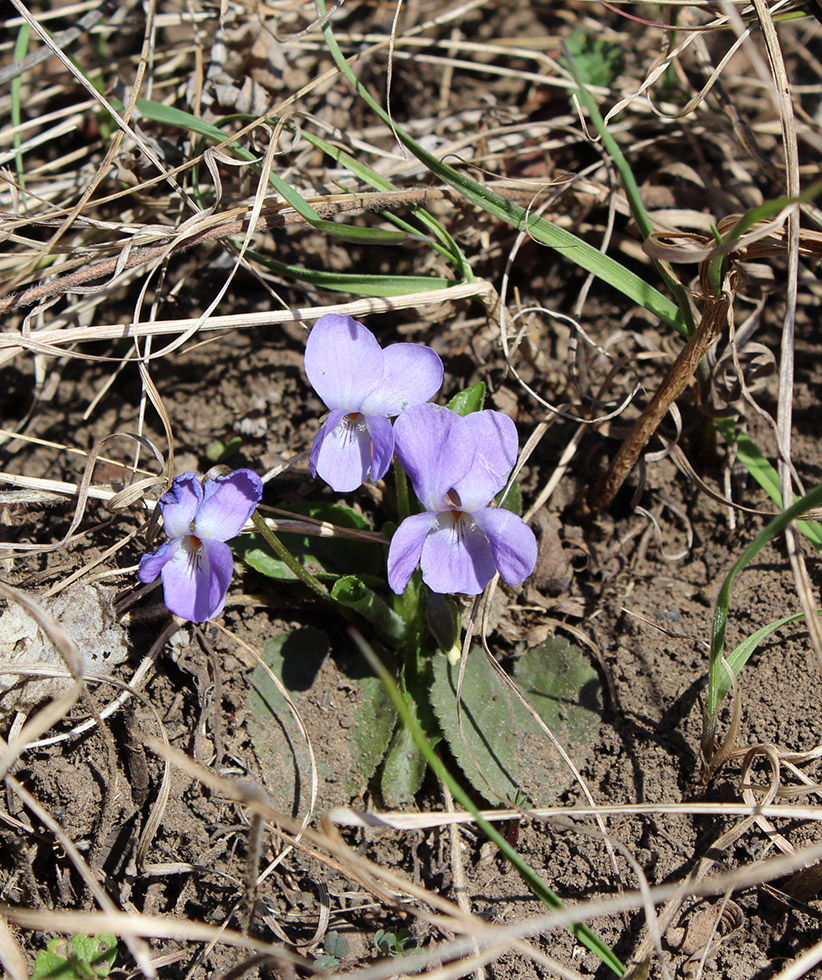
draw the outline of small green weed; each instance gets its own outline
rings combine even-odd
[[[394,930],[379,929],[374,936],[374,944],[381,955],[394,958],[402,956],[407,951],[416,947],[416,941],[409,930],[405,928]]]
[[[97,980],[108,976],[112,968],[117,952],[117,941],[114,935],[103,935],[92,937],[79,934],[68,939],[60,937],[50,940],[46,949],[37,953],[33,974],[33,980]]]

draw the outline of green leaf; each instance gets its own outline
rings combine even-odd
[[[430,698],[445,738],[455,759],[476,790],[492,802],[514,799],[516,793],[524,794],[534,806],[553,804],[575,779],[532,716],[497,674],[485,656],[475,653],[466,666],[462,690],[462,718],[464,739],[457,720],[456,691],[459,668],[440,657],[433,660],[434,681]],[[594,669],[579,649],[553,636],[516,661],[513,678],[521,692],[578,765],[582,764],[601,726],[601,685]]]
[[[323,940],[323,947],[327,954],[340,960],[344,958],[349,954],[350,948],[348,940],[344,935],[337,931],[332,930],[327,933]]]
[[[311,627],[275,636],[265,644],[263,660],[289,693],[311,737],[318,773],[317,809],[348,803],[351,797],[362,793],[387,749],[396,721],[396,710],[378,679],[367,669],[359,653],[336,659],[329,656],[329,640],[324,632]],[[310,802],[311,766],[307,743],[281,691],[261,665],[254,671],[247,703],[247,727],[274,807],[294,815],[306,813]]]
[[[221,463],[229,459],[239,451],[243,442],[242,437],[238,436],[230,437],[227,442],[220,440],[216,440],[208,444],[205,450],[205,456],[208,461],[213,464]]]
[[[331,955],[320,955],[314,962],[314,967],[318,970],[330,970],[339,965],[339,959]]]
[[[436,752],[411,711],[406,697],[400,690],[394,677],[388,670],[372,646],[356,631],[352,631],[352,636],[366,661],[385,687],[401,719],[401,723],[411,731],[416,745],[422,752],[439,779],[449,788],[456,802],[472,815],[478,827],[489,840],[493,841],[519,874],[526,885],[539,900],[550,909],[565,909],[562,901],[492,823],[485,819],[472,797],[454,777]],[[626,975],[626,968],[612,950],[584,923],[569,925],[569,931],[587,948],[593,952],[619,977]],[[323,0],[318,0],[318,4],[322,6]]]
[[[478,382],[472,386],[459,392],[447,402],[447,407],[458,414],[464,416],[482,410],[486,393],[486,386],[484,382]]]
[[[26,183],[23,156],[20,150],[22,143],[20,131],[22,120],[22,88],[23,76],[19,75],[12,80],[11,87],[11,121],[15,131],[13,135],[13,145],[16,151],[15,156],[15,166],[17,174],[17,179],[21,189],[25,190]],[[14,49],[13,58],[14,63],[24,60],[28,50],[31,33],[31,26],[25,22],[20,26]]]
[[[568,50],[575,60],[581,79],[584,84],[609,88],[622,70],[623,62],[623,46],[584,29],[579,28],[572,31],[566,40]]]
[[[619,145],[606,125],[593,98],[587,88],[575,60],[566,46],[565,57],[569,70],[577,85],[576,95],[589,114],[596,129],[619,174],[634,220],[643,239],[647,239],[653,232],[653,227],[643,203],[634,174]],[[676,298],[679,315],[675,321],[666,321],[685,336],[690,337],[696,329],[693,319],[688,292],[664,262],[654,259],[653,264],[657,272]]]
[[[254,533],[242,535],[231,542],[231,546],[237,558],[250,567],[264,576],[281,581],[296,581],[297,577],[287,566],[283,561],[276,556],[265,541],[261,534]]]
[[[355,570],[363,577],[370,575],[382,576],[384,568],[384,548],[377,542],[329,537],[313,537],[303,536],[301,542],[316,558],[319,563],[329,571],[346,573]],[[317,503],[295,503],[290,508],[295,514],[299,514],[343,528],[366,531],[374,530],[367,518],[347,505],[336,503],[321,502]],[[290,546],[296,536],[284,531],[281,538]]]
[[[412,800],[421,787],[427,767],[427,763],[423,754],[415,744],[412,734],[407,727],[401,726],[395,731],[382,767],[381,782],[381,790],[383,801],[386,807],[393,809]],[[409,702],[410,710],[416,714],[414,705]]]
[[[46,950],[40,950],[36,955],[33,975],[33,980],[96,980],[107,977],[111,970],[117,953],[117,938],[112,935],[103,935],[92,937],[79,934],[67,939],[60,937],[50,940]]]

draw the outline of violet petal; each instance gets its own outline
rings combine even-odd
[[[394,425],[395,453],[411,481],[418,498],[427,511],[437,513],[446,509],[445,495],[467,472],[473,460],[475,449],[473,437],[461,416],[446,408],[429,404],[424,404],[408,409],[399,416]]]
[[[203,622],[213,619],[222,611],[233,571],[233,557],[229,545],[219,541],[205,541],[197,548],[188,537],[183,539],[181,547],[163,569],[162,575],[165,603],[170,612],[184,619],[196,622]]]
[[[138,580],[143,583],[150,583],[154,581],[168,562],[172,560],[175,549],[182,547],[180,537],[164,543],[157,551],[142,556],[137,574]]]
[[[430,347],[409,343],[398,343],[389,346],[383,350],[384,360],[384,374],[379,384],[362,403],[361,410],[367,415],[396,416],[413,405],[425,403],[436,394],[441,386],[443,377],[443,366],[439,355]]]
[[[421,557],[422,579],[434,592],[474,595],[481,593],[496,571],[496,567],[490,544],[482,531],[471,519],[470,515],[463,515],[457,518],[450,512],[438,515],[440,526],[430,532],[425,541]]]
[[[170,488],[160,499],[159,503],[163,516],[164,524],[167,535],[171,538],[179,538],[186,534],[190,533],[190,528],[203,497],[203,489],[195,473],[187,472],[175,477]]]
[[[424,513],[411,516],[402,521],[392,537],[389,549],[387,564],[388,582],[391,589],[397,594],[403,593],[414,570],[419,564],[426,536],[437,521],[437,515],[432,513]]]
[[[505,485],[518,454],[518,438],[515,425],[509,417],[499,412],[486,410],[470,414],[465,417],[465,422],[475,441],[476,455],[469,471],[454,487],[459,495],[463,509],[469,513],[484,508]]]
[[[349,316],[326,314],[318,319],[310,333],[305,348],[305,370],[310,384],[329,409],[343,409],[348,412],[358,411],[364,399],[379,383],[383,375],[384,356],[375,336],[361,323]]]
[[[327,482],[335,491],[343,493],[355,490],[368,478],[371,465],[371,438],[362,415],[358,415],[352,421],[344,411],[341,415],[332,412],[315,440],[311,455],[312,472]],[[332,427],[331,423],[335,416],[338,420]]]
[[[379,416],[364,416],[364,420],[370,436],[372,447],[372,461],[370,475],[372,481],[377,481],[385,475],[390,465],[394,451],[394,438],[393,427],[386,417]]]
[[[261,499],[263,491],[262,481],[258,474],[249,469],[239,469],[227,475],[209,480],[205,484],[202,503],[197,513],[194,524],[194,532],[202,541],[225,541],[238,535]]]
[[[325,440],[336,428],[339,423],[345,418],[348,413],[342,409],[339,409],[329,412],[322,424],[313,442],[309,460],[311,473],[313,477],[317,477],[317,461]]]
[[[482,529],[490,543],[496,565],[504,581],[510,585],[518,585],[533,572],[537,557],[537,543],[533,531],[519,516],[503,508],[490,508],[475,512],[472,516],[477,525]]]

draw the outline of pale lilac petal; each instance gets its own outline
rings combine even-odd
[[[390,465],[394,450],[394,438],[393,427],[387,418],[379,416],[364,416],[364,420],[369,433],[372,445],[372,462],[370,475],[372,481],[377,481],[385,475]]]
[[[203,493],[203,500],[197,513],[194,524],[194,533],[203,541],[225,541],[238,535],[261,499],[263,491],[262,479],[251,469],[238,469],[230,474],[207,481]]]
[[[317,320],[308,337],[305,352],[305,369],[309,382],[328,408],[351,412],[358,411],[364,399],[376,388],[383,376],[384,355],[374,335],[362,324],[349,316],[326,314]]]
[[[425,540],[420,561],[423,581],[433,592],[475,595],[481,593],[496,571],[496,567],[490,544],[482,530],[466,515],[456,518],[449,512],[438,515],[438,527],[430,531]]]
[[[472,514],[473,519],[486,535],[490,543],[496,565],[504,581],[510,585],[518,585],[533,572],[537,557],[537,542],[532,530],[519,516],[503,508],[488,508]]]
[[[195,517],[199,506],[203,498],[203,489],[195,473],[187,472],[178,476],[174,479],[170,488],[159,500],[159,505],[162,511],[165,529],[170,538],[179,538],[186,534],[190,533],[191,524]]]
[[[437,521],[437,514],[424,513],[407,517],[398,527],[391,540],[387,562],[388,582],[391,589],[397,594],[403,593],[414,570],[419,564],[426,536]]]
[[[486,410],[470,414],[465,417],[465,422],[475,441],[477,451],[469,471],[454,487],[458,494],[464,510],[470,512],[484,508],[505,485],[518,454],[518,438],[516,428],[512,420],[500,412]]]
[[[367,415],[396,416],[413,405],[425,403],[437,393],[441,386],[443,377],[443,366],[438,354],[430,347],[408,343],[397,343],[384,349],[384,374],[379,384],[362,403],[361,410]]]
[[[321,477],[337,492],[343,493],[355,490],[368,478],[371,467],[371,437],[362,414],[352,419],[343,411],[330,413],[313,444],[310,461],[312,473]]]
[[[142,556],[137,574],[138,580],[143,583],[152,583],[158,576],[164,567],[173,557],[175,550],[182,547],[181,539],[177,538],[162,545],[156,552]]]
[[[394,425],[395,451],[398,459],[411,481],[418,498],[427,511],[436,513],[449,508],[444,496],[466,474],[474,458],[475,446],[473,437],[465,424],[465,419],[449,409],[429,404],[411,407],[399,416]]]
[[[203,622],[213,619],[222,611],[233,571],[233,557],[229,545],[218,541],[205,541],[198,548],[188,536],[183,540],[182,545],[163,569],[162,576],[165,603],[170,612],[184,619],[196,622]]]
[[[329,412],[321,426],[313,442],[309,460],[312,477],[317,477],[317,461],[325,439],[334,432],[338,425],[348,414],[345,410],[340,409]]]

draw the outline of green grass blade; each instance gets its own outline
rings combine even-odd
[[[643,239],[647,239],[654,231],[649,219],[632,171],[617,142],[607,127],[595,101],[588,90],[569,51],[566,46],[562,55],[577,86],[576,95],[587,111],[617,169],[633,215]],[[684,326],[683,334],[689,338],[695,330],[687,291],[661,261],[653,260],[655,268],[676,299]]]
[[[789,509],[778,515],[758,534],[737,560],[727,575],[721,587],[715,606],[711,643],[708,688],[705,709],[705,729],[710,729],[714,724],[721,690],[728,680],[723,663],[724,645],[730,602],[731,587],[737,575],[758,553],[767,544],[793,521],[808,510],[822,505],[822,485],[814,488],[793,504]]]
[[[318,231],[356,244],[398,244],[407,241],[407,235],[399,232],[346,225],[322,219],[306,200],[293,188],[272,171],[269,175],[269,182],[288,204]],[[244,147],[228,138],[223,130],[187,112],[149,100],[138,99],[136,107],[140,116],[163,125],[188,130],[227,147],[237,158],[258,166],[256,155]],[[112,104],[118,111],[122,111],[122,104],[112,99]]]
[[[767,202],[746,212],[722,238],[718,244],[729,246],[737,241],[757,223],[771,220],[787,207],[811,201],[822,189],[822,183],[817,182],[796,197],[783,197]],[[727,262],[726,252],[711,259],[709,270],[709,281],[715,295],[720,295],[722,287],[722,279]]]
[[[436,277],[354,274],[329,272],[321,270],[313,270],[299,266],[280,262],[263,253],[247,248],[245,255],[256,260],[278,274],[311,284],[320,288],[356,295],[374,297],[387,297],[407,295],[411,293],[429,290],[444,289],[455,284],[453,280]],[[240,248],[238,243],[232,240],[232,245],[238,252]]]
[[[11,115],[13,127],[17,130],[22,122],[22,109],[21,96],[22,76],[17,76],[11,82]],[[24,22],[20,27],[15,44],[13,55],[13,62],[23,61],[27,53],[31,34],[31,28],[29,24]],[[15,131],[13,138],[13,145],[17,151],[15,155],[15,167],[20,188],[25,189],[25,177],[22,153],[19,152],[22,141],[19,131]]]
[[[734,677],[738,676],[744,666],[762,641],[775,631],[788,624],[804,619],[804,614],[800,612],[782,618],[762,627],[742,641],[726,659]],[[731,683],[726,671],[723,671],[720,679],[718,695],[720,702],[731,689]],[[822,609],[818,609],[817,614],[822,616]]]
[[[336,162],[345,167],[362,181],[369,184],[377,191],[390,192],[397,190],[396,186],[376,172],[340,148],[307,131],[302,131],[301,136]],[[408,205],[409,209],[426,228],[436,237],[440,244],[439,251],[455,265],[460,276],[469,282],[474,281],[474,275],[466,258],[456,242],[441,223],[422,207],[417,205]],[[413,233],[414,229],[409,225],[405,225],[406,229]],[[396,220],[396,216],[387,215],[391,219]]]
[[[736,430],[733,418],[716,419],[716,426],[729,445],[735,446],[738,459],[780,509],[783,505],[778,474],[776,470],[746,433]],[[822,553],[822,525],[815,521],[796,521],[797,529],[814,544],[817,549]]]
[[[676,305],[643,279],[578,237],[543,218],[531,215],[519,205],[502,197],[431,155],[390,118],[388,114],[360,83],[352,71],[337,43],[330,25],[326,22],[324,29],[325,40],[337,66],[355,90],[396,136],[435,176],[452,186],[469,201],[518,230],[524,230],[536,241],[555,249],[582,268],[603,280],[683,334],[687,333],[688,326]],[[321,17],[326,15],[324,0],[316,0]]]
[[[489,839],[493,841],[518,872],[525,883],[548,908],[558,910],[565,907],[563,902],[527,863],[498,830],[481,816],[478,809],[457,780],[450,773],[430,744],[395,680],[369,644],[356,629],[349,629],[350,634],[373,670],[383,683],[395,706],[401,721],[405,725],[415,744],[440,780],[448,786],[454,798],[467,811],[472,813],[478,826]],[[608,946],[585,924],[571,925],[570,930],[580,943],[593,952],[620,978],[625,974],[625,967]]]

